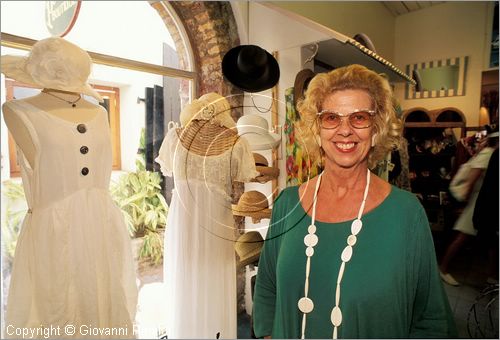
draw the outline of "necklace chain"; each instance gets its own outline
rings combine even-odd
[[[77,99],[73,101],[69,101],[52,93],[48,91],[42,91],[45,93],[56,98],[65,102],[71,105],[73,106],[71,107],[76,107],[76,103],[80,100],[81,100],[82,96],[80,95],[79,94]]]
[[[353,253],[353,248],[357,240],[357,236],[361,230],[362,226],[361,218],[363,213],[369,189],[370,181],[370,170],[367,170],[366,184],[362,202],[359,209],[357,217],[351,224],[351,234],[347,239],[347,245],[341,253],[341,264],[337,278],[336,284],[335,305],[331,313],[331,321],[334,327],[333,332],[333,339],[337,339],[337,332],[342,322],[342,313],[339,306],[340,302],[340,286],[347,261],[349,262]],[[301,338],[305,340],[306,320],[307,316],[314,308],[313,300],[308,297],[309,283],[310,265],[311,259],[314,254],[314,248],[319,240],[318,236],[315,234],[317,229],[315,225],[317,196],[323,172],[318,177],[315,189],[313,201],[312,220],[311,224],[308,228],[308,234],[304,237],[304,242],[306,246],[306,254],[307,258],[305,275],[304,296],[298,302],[298,308],[303,313],[302,324],[302,334]]]

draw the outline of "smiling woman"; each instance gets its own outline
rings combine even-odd
[[[350,65],[315,77],[310,81],[304,100],[297,105],[304,123],[313,138],[317,140],[324,156],[324,172],[299,187],[289,187],[281,192],[273,206],[271,222],[260,259],[254,298],[254,324],[256,337],[269,336],[276,338],[431,338],[456,337],[456,331],[449,305],[439,277],[431,235],[424,209],[414,195],[390,185],[368,169],[395,146],[401,128],[392,105],[392,93],[386,78],[360,65]]]

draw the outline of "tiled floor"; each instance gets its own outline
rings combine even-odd
[[[450,265],[450,272],[461,285],[456,287],[443,283],[445,289],[447,293],[457,326],[460,338],[494,338],[498,339],[498,313],[499,309],[498,300],[498,285],[489,285],[486,281],[488,277],[488,258],[485,245],[473,237],[466,246],[459,253]],[[447,242],[443,241],[442,243],[436,243],[436,248],[439,258],[446,248]],[[450,241],[449,236],[446,241]]]

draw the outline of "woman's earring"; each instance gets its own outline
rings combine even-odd
[[[375,147],[375,140],[377,136],[377,134],[373,134],[375,135],[372,135],[371,142],[371,147]]]

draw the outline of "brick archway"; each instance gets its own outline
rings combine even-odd
[[[185,67],[189,61],[187,52],[183,42],[181,33],[174,20],[165,7],[170,6],[179,18],[188,37],[194,61],[194,69],[198,74],[197,86],[199,95],[211,92],[215,92],[227,97],[233,109],[231,114],[236,121],[242,114],[243,92],[224,80],[221,67],[222,58],[228,50],[240,44],[236,22],[229,2],[209,1],[196,1],[192,2],[178,1],[173,1],[166,4],[159,2],[150,3],[152,7],[156,9],[166,25],[174,40],[180,59],[181,67]]]

